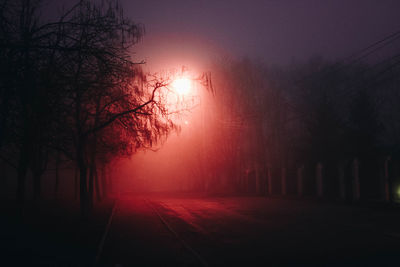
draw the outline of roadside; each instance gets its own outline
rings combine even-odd
[[[45,202],[41,204],[39,208],[27,207],[22,220],[18,219],[15,215],[15,208],[13,203],[2,202],[0,218],[0,250],[2,255],[0,265],[5,266],[92,266],[94,263],[99,243],[104,230],[113,205],[113,200],[101,201],[96,205],[90,217],[84,221],[81,220],[79,212],[79,206],[77,202],[67,203],[60,201]]]

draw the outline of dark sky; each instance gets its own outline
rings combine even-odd
[[[174,0],[154,0],[138,1],[122,0],[126,15],[143,23],[146,28],[146,36],[141,46],[138,50],[140,56],[144,52],[146,59],[152,60],[151,54],[158,54],[157,49],[165,50],[169,48],[189,54],[200,54],[203,58],[206,49],[212,47],[215,52],[260,59],[273,63],[287,63],[291,58],[304,59],[314,55],[320,55],[330,58],[342,58],[400,29],[400,0],[394,0],[253,0],[249,1],[235,0],[188,0],[184,1]],[[163,55],[172,54],[165,51]]]
[[[235,57],[248,57],[266,61],[268,63],[288,63],[292,58],[303,60],[315,55],[320,55],[331,59],[342,58],[400,29],[400,0],[394,0],[213,0],[120,0],[126,16],[145,25],[146,35],[143,41],[136,49],[138,60],[145,59],[150,66],[161,66],[199,63],[212,59],[217,55],[224,54]],[[76,2],[71,0],[63,0],[59,2],[70,3]],[[400,42],[396,42],[398,52],[400,48]]]

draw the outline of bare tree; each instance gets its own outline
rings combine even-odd
[[[35,175],[35,195],[40,196],[40,176],[46,168],[47,155],[61,152],[68,158],[76,162],[80,175],[80,197],[82,212],[87,214],[93,190],[92,184],[97,172],[96,161],[101,153],[116,155],[121,151],[132,153],[138,148],[151,145],[175,127],[168,115],[161,89],[167,85],[167,80],[148,78],[141,71],[140,66],[131,59],[131,48],[140,40],[144,32],[142,25],[134,23],[125,17],[117,1],[111,0],[96,5],[88,1],[80,1],[68,10],[61,14],[57,21],[45,23],[39,20],[38,12],[41,2],[32,0],[10,1],[4,0],[0,2],[0,24],[1,68],[1,97],[2,105],[1,122],[1,146],[7,136],[13,136],[9,144],[13,143],[18,152],[17,168],[18,172],[18,198],[22,207],[25,196],[25,181],[29,166]],[[117,142],[105,142],[104,133],[113,135],[117,132],[123,141]],[[88,175],[90,182],[89,192],[87,187]],[[114,148],[105,149],[106,145]],[[12,133],[5,130],[14,129]]]

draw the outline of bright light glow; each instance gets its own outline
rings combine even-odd
[[[187,95],[190,91],[191,87],[191,83],[189,79],[182,77],[184,78],[179,78],[175,80],[174,79],[173,85],[172,83],[174,89],[177,94],[182,95]]]

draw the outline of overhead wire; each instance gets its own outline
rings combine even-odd
[[[328,74],[331,72],[335,72],[359,62],[363,59],[380,50],[399,39],[400,39],[400,30],[399,30],[363,48],[358,51],[354,52],[349,56],[335,63],[331,66],[321,71],[314,72],[309,75],[307,75],[296,82],[301,82],[309,78],[316,74]]]
[[[400,39],[400,30],[399,30],[373,43],[358,51],[353,53],[346,58],[336,63],[330,67],[326,68],[321,71],[314,72],[304,77],[296,82],[297,85],[302,82],[307,80],[318,74],[327,77],[336,74],[340,71],[362,61],[364,59]],[[342,91],[339,97],[350,97],[350,90],[360,83],[364,81],[353,77],[344,79],[339,83],[346,83],[351,79],[352,85],[343,87]],[[357,73],[357,77],[360,78],[365,72],[370,71],[390,61],[399,56],[399,54],[394,55],[396,56],[391,56],[368,68],[363,69],[361,72]],[[300,109],[295,105],[288,103],[289,107],[301,113],[301,107]],[[306,89],[307,85],[303,88]],[[377,77],[380,75],[374,75]],[[302,87],[298,88],[302,90]]]
[[[320,71],[314,72],[306,76],[295,82],[297,84],[307,80],[318,74],[326,77],[336,74],[340,71],[353,65],[363,60],[400,39],[400,30],[388,35],[381,39],[351,54],[351,55]],[[383,65],[400,56],[400,54],[396,54],[396,55],[388,57],[368,68],[365,68],[357,74],[358,80],[353,77],[344,79],[339,83],[347,83],[350,79],[351,85],[342,87],[339,97],[345,97],[349,98],[355,95],[351,90],[364,81],[359,79],[366,72],[371,71]],[[219,121],[225,125],[225,127],[240,128],[244,127],[242,120],[237,120],[235,121],[225,122]],[[400,60],[397,62],[389,66],[383,71],[381,71],[373,76],[375,80],[386,73],[387,71],[400,64]],[[288,107],[297,111],[298,112],[302,110],[288,101],[284,101]],[[299,116],[296,118],[300,118],[303,116]]]

